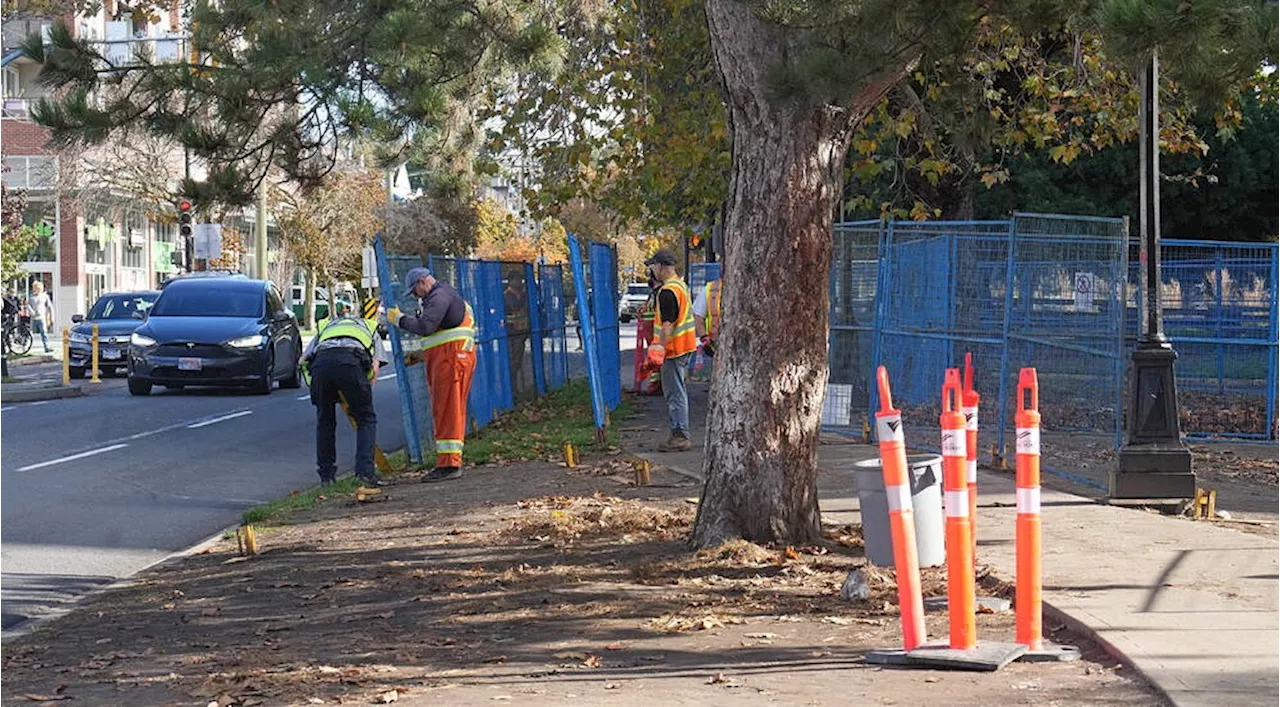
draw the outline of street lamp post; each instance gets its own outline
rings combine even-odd
[[[1119,465],[1110,475],[1109,494],[1113,499],[1189,499],[1194,497],[1196,480],[1192,467],[1190,451],[1181,440],[1174,369],[1177,353],[1163,331],[1160,295],[1160,258],[1158,53],[1154,50],[1141,78],[1142,99],[1140,113],[1140,176],[1141,206],[1140,213],[1141,317],[1142,328],[1139,341],[1132,357],[1131,398],[1127,426],[1128,439],[1119,456]]]

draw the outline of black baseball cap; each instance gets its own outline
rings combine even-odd
[[[678,263],[675,253],[668,249],[661,249],[645,262],[646,265],[652,265],[656,264],[666,266],[676,266]]]

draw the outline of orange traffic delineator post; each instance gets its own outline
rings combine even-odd
[[[951,649],[970,649],[976,647],[975,600],[975,585],[969,516],[968,486],[966,472],[966,435],[964,415],[961,411],[962,389],[959,369],[949,368],[946,373],[942,394],[941,434],[946,525],[948,584],[949,641]]]
[[[926,632],[910,479],[906,453],[901,413],[893,407],[887,371],[882,365],[877,371],[877,380],[881,409],[876,415],[877,437],[888,506],[897,582],[904,650],[909,651],[921,645],[927,636]]]
[[[1063,661],[1080,659],[1079,650],[1073,646],[1057,645],[1044,641],[1042,631],[1042,564],[1040,462],[1040,414],[1038,410],[1038,382],[1035,368],[1022,368],[1019,377],[1016,421],[1016,540],[1015,641],[1029,649],[1019,660],[1024,661]]]
[[[962,406],[966,424],[966,475],[969,504],[969,516],[971,543],[971,553],[976,567],[977,539],[976,519],[978,494],[977,487],[978,415],[980,396],[974,389],[974,373],[972,363],[972,353],[966,353],[964,369],[962,397]]]
[[[1018,390],[1018,404],[1016,419],[1016,641],[1032,650],[1040,649],[1042,642],[1042,590],[1040,500],[1040,415],[1038,411],[1038,387],[1035,369],[1025,368],[1020,371]]]

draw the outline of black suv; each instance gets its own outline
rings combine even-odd
[[[155,384],[177,389],[188,385],[248,387],[261,394],[269,394],[276,380],[285,388],[298,388],[301,384],[298,366],[303,345],[297,323],[273,283],[234,276],[175,279],[166,283],[143,323],[133,333],[130,338],[128,387],[132,395],[148,395]]]

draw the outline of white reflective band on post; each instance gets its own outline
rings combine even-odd
[[[1039,427],[1032,427],[1028,428],[1018,428],[1016,436],[1016,453],[1021,454],[1040,454],[1040,431]]]
[[[968,495],[967,491],[946,491],[944,496],[946,513],[946,517],[953,517],[968,518]]]
[[[966,419],[966,430],[978,430],[978,407],[966,407],[962,409]]]
[[[1040,498],[1041,492],[1040,487],[1033,487],[1029,488],[1016,488],[1016,510],[1017,514],[1040,514],[1041,502]]]
[[[967,480],[969,484],[976,484],[977,468],[977,460],[967,460],[966,464],[967,470]]]
[[[907,485],[886,486],[886,495],[888,503],[888,509],[891,513],[897,511],[912,510],[912,501],[909,486]]]
[[[876,431],[877,439],[880,443],[889,442],[903,442],[904,438],[901,414],[882,416],[876,416]]]
[[[942,432],[941,443],[941,451],[944,456],[957,456],[962,457],[966,456],[966,438],[964,430],[948,430],[944,429]]]

